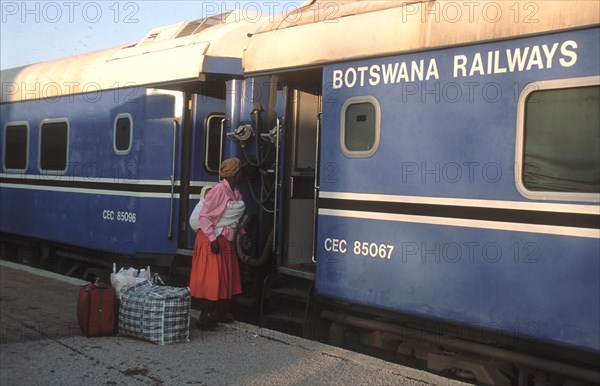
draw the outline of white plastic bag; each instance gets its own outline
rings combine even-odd
[[[121,300],[121,291],[124,287],[142,282],[150,278],[151,276],[150,268],[148,265],[147,269],[143,269],[139,271],[132,267],[126,270],[122,267],[119,272],[115,272],[117,267],[113,264],[113,273],[111,273],[111,286],[115,289],[116,297]]]
[[[147,269],[141,269],[137,277],[140,278],[146,279],[150,279],[151,277],[150,266],[149,268],[149,265]]]

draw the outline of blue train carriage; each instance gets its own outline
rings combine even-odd
[[[31,264],[52,263],[63,273],[82,275],[81,267],[89,268],[85,276],[98,273],[97,267],[111,267],[113,262],[157,267],[165,273],[175,255],[190,257],[195,234],[188,226],[188,218],[203,189],[218,182],[218,164],[229,152],[224,140],[224,118],[230,109],[225,103],[226,89],[233,79],[241,76],[241,53],[248,34],[256,28],[256,21],[232,12],[225,14],[154,29],[138,43],[2,71],[1,146],[2,173],[0,177],[2,250],[4,255],[17,255],[20,261]]]
[[[278,200],[277,275],[267,287],[264,313],[268,316],[277,294],[294,294],[293,281],[301,277],[316,285],[319,318],[331,321],[330,340],[339,342],[345,331],[358,333],[361,343],[380,348],[392,348],[396,355],[414,356],[432,370],[458,373],[486,384],[527,383],[535,375],[552,374],[551,383],[573,378],[597,383],[600,346],[599,107],[599,3],[587,1],[493,2],[361,2],[337,3],[316,1],[255,31],[242,60],[247,76],[270,76],[282,94],[282,141],[278,166],[281,190]],[[302,323],[310,325],[310,303]],[[496,359],[484,364],[481,357]]]

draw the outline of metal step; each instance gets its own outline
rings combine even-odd
[[[298,277],[293,277],[282,275],[280,271],[278,275],[272,280],[266,279],[264,283],[262,299],[260,309],[261,325],[265,325],[272,329],[278,330],[296,335],[302,336],[306,335],[307,325],[312,325],[312,311],[314,307],[310,306],[311,291],[315,282]]]
[[[272,298],[273,297],[278,297],[295,300],[301,302],[306,303],[308,296],[308,291],[304,289],[299,289],[291,287],[282,287],[280,288],[271,288],[268,292],[267,296]]]
[[[278,267],[277,269],[279,273],[285,274],[286,275],[293,276],[308,280],[314,281],[315,279],[315,274],[314,272],[301,269],[285,267]]]

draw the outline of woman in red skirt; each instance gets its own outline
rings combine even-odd
[[[207,192],[199,216],[200,228],[197,232],[194,249],[190,282],[191,297],[199,299],[199,303],[201,314],[198,327],[205,328],[214,326],[216,322],[233,322],[233,316],[227,312],[230,305],[232,296],[241,293],[241,285],[237,254],[233,242],[236,232],[239,231],[245,238],[243,244],[247,245],[249,241],[245,235],[245,230],[237,228],[238,223],[244,212],[245,208],[242,196],[237,187],[241,180],[241,161],[235,157],[222,162],[219,172],[223,180]]]

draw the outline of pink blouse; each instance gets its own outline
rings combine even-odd
[[[215,231],[215,226],[218,222],[226,207],[228,202],[232,200],[237,201],[242,200],[242,196],[237,188],[232,190],[227,180],[223,180],[206,193],[203,206],[200,212],[200,216],[199,221],[200,225],[200,229],[207,237],[211,242],[216,240]],[[221,234],[229,241],[233,241],[236,232],[236,228],[224,227]],[[240,229],[241,235],[245,234],[244,230]]]

